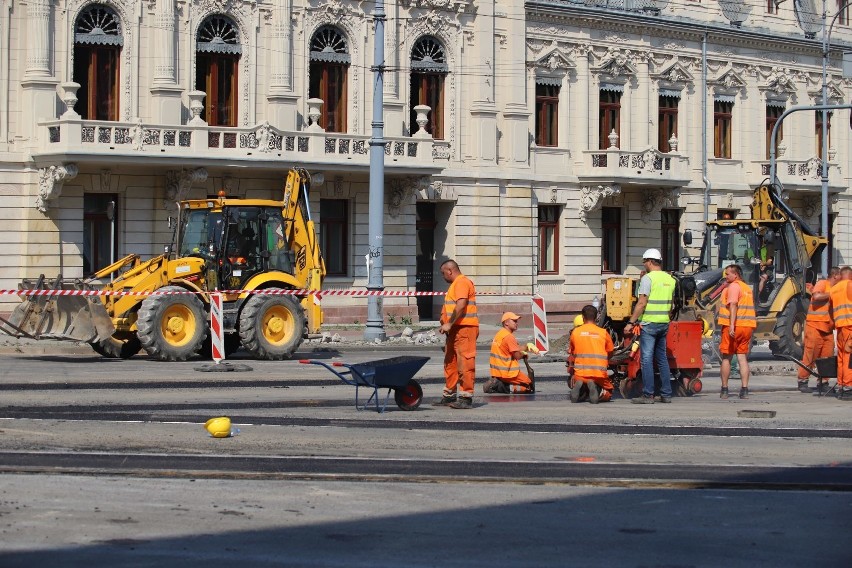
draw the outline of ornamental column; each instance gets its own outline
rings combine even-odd
[[[56,88],[59,82],[51,73],[49,51],[50,43],[50,25],[52,8],[49,0],[28,0],[27,7],[25,71],[22,85],[23,136],[35,142],[39,134],[37,121],[56,118],[57,99]],[[46,129],[43,134],[47,136]]]
[[[181,101],[182,89],[176,82],[175,62],[176,46],[176,17],[175,0],[157,0],[157,12],[155,20],[156,29],[154,35],[157,44],[153,84],[150,90],[152,97],[151,111],[153,120],[158,123],[166,125],[175,125],[181,123],[182,115],[182,105]]]
[[[292,68],[293,62],[292,27],[291,15],[292,11],[292,0],[274,0],[272,12],[272,24],[271,43],[267,46],[270,56],[270,81],[267,99],[268,103],[268,114],[265,118],[270,124],[281,130],[295,130],[298,111],[297,103],[299,99],[293,90]]]

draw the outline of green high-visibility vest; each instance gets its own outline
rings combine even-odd
[[[675,289],[676,281],[670,274],[661,270],[647,272],[647,275],[651,281],[651,290],[648,298],[648,302],[642,315],[640,321],[646,323],[669,323],[672,306],[672,300]]]

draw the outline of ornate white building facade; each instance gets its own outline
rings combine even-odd
[[[752,191],[769,173],[767,133],[785,108],[821,103],[822,51],[819,38],[805,38],[789,4],[746,2],[725,16],[716,0],[658,2],[541,0],[537,1],[403,0],[387,4],[384,92],[385,168],[384,284],[389,289],[443,290],[436,260],[454,257],[482,292],[544,295],[551,311],[575,309],[600,294],[602,278],[614,273],[638,273],[645,248],[663,248],[669,268],[685,253],[678,236],[687,228],[700,233],[704,220],[724,213],[746,216]],[[166,223],[177,199],[206,197],[223,189],[230,195],[267,198],[278,195],[288,166],[305,166],[314,176],[311,202],[329,265],[328,289],[364,288],[366,279],[369,143],[373,94],[373,3],[338,0],[0,0],[0,230],[7,245],[0,252],[0,288],[15,288],[22,277],[83,277],[124,254],[158,255],[173,236]],[[790,114],[777,147],[779,177],[791,207],[818,230],[820,223],[820,120],[813,111]],[[844,111],[836,111],[828,149],[833,263],[848,263],[850,140]],[[431,319],[439,301],[396,298],[385,301],[384,311],[397,317]],[[324,299],[327,322],[365,321],[364,300]],[[841,76],[839,48],[828,59],[829,103],[847,102],[850,83]],[[483,296],[480,311],[495,313],[527,301],[521,296]],[[851,38],[848,14],[833,28],[832,45],[843,46]],[[0,311],[10,310],[20,300],[5,296]]]

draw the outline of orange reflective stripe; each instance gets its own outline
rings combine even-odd
[[[510,332],[504,328],[498,331],[492,343],[489,362],[491,375],[492,377],[510,379],[518,376],[520,370],[518,361],[506,350],[503,339],[512,332]]]
[[[753,328],[757,328],[756,314],[754,305],[753,294],[751,288],[741,280],[734,281],[740,288],[740,296],[737,305],[737,326],[742,327]],[[728,307],[728,287],[722,293],[721,305],[719,309],[718,322],[719,326],[730,326],[730,310]]]

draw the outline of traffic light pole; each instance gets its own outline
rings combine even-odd
[[[852,109],[852,104],[824,105],[807,105],[791,107],[782,113],[773,127],[770,140],[770,182],[781,186],[777,178],[776,147],[777,133],[784,119],[790,114],[801,111],[822,111],[824,118],[830,110]],[[821,214],[822,224],[822,235],[829,241],[827,246],[831,246],[827,220],[828,216],[828,171],[827,152],[825,140],[826,138],[827,124],[823,122],[823,142],[821,164],[822,196],[822,210]],[[828,276],[828,254],[826,250],[822,256],[821,274],[824,278]]]

